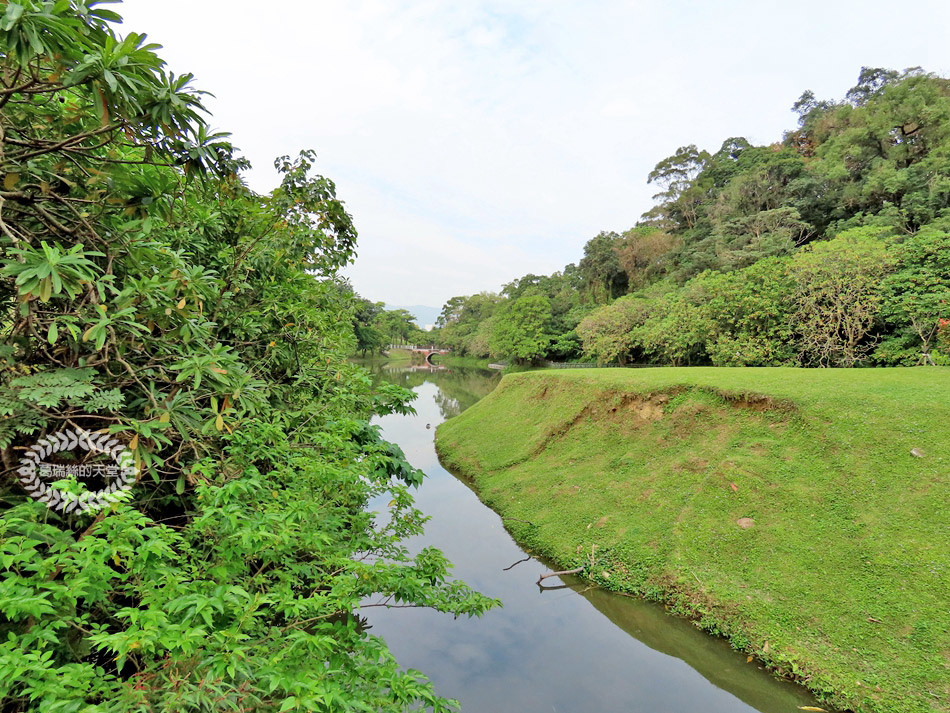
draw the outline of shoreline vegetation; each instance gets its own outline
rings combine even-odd
[[[373,384],[369,374],[346,360],[361,344],[404,329],[404,309],[387,312],[379,330],[354,335],[353,316],[377,306],[358,301],[339,271],[355,259],[356,228],[331,179],[317,174],[313,150],[275,160],[280,184],[266,195],[252,192],[242,177],[249,164],[221,133],[214,133],[190,74],[173,73],[142,34],[119,31],[120,15],[92,0],[5,2],[0,32],[0,161],[3,177],[0,229],[0,494],[0,710],[6,713],[33,711],[252,711],[258,712],[456,710],[419,672],[404,669],[360,620],[367,607],[423,607],[469,618],[499,605],[450,576],[450,562],[433,546],[411,554],[404,541],[421,533],[427,517],[415,507],[411,491],[424,477],[369,421],[377,415],[410,413],[411,392],[393,384]],[[108,434],[107,448],[131,451],[137,473],[133,487],[115,478],[33,480],[20,460],[31,457],[63,472],[63,462],[101,465],[83,433]],[[383,522],[367,505],[377,499],[389,502]]]
[[[424,365],[419,356],[414,362],[412,353],[406,350],[398,349],[394,350],[388,350],[382,353],[364,357],[354,355],[349,358],[356,364],[376,364],[383,363],[393,365]],[[438,357],[433,366],[444,366],[448,368],[456,367],[465,368],[488,369],[491,362],[489,359],[463,356],[456,356],[448,354]]]
[[[527,365],[545,360],[673,366],[908,366],[950,363],[950,80],[914,67],[899,71],[864,66],[855,85],[839,100],[819,99],[807,90],[792,107],[799,121],[772,144],[755,145],[739,135],[728,138],[714,151],[687,144],[657,164],[646,180],[657,187],[656,204],[626,231],[603,231],[586,241],[576,260],[550,275],[525,274],[505,284],[500,291],[455,296],[446,301],[431,338],[461,354]]]
[[[831,707],[878,713],[950,711],[950,615],[945,604],[950,585],[950,516],[945,507],[950,491],[950,368],[824,370],[695,367],[679,368],[542,371],[508,375],[488,397],[437,429],[436,444],[444,464],[473,482],[481,498],[500,514],[516,539],[566,570],[583,566],[583,577],[605,588],[666,602],[670,609],[763,661],[773,671],[803,683]]]
[[[451,565],[437,548],[408,549],[428,520],[411,496],[424,477],[371,421],[376,416],[411,413],[409,388],[379,383],[347,357],[397,343],[437,342],[463,357],[489,356],[523,365],[545,358],[733,366],[950,364],[950,81],[915,68],[901,72],[866,67],[842,102],[800,97],[798,127],[769,147],[729,138],[714,154],[683,146],[650,173],[660,201],[635,228],[590,239],[579,262],[550,277],[525,275],[502,292],[448,300],[435,333],[422,333],[409,310],[362,299],[340,272],[356,258],[356,227],[331,178],[320,175],[313,150],[275,158],[279,186],[259,195],[244,180],[250,165],[224,133],[216,133],[192,76],[166,64],[144,34],[119,29],[122,18],[106,0],[10,0],[0,22],[0,174],[0,460],[7,475],[0,488],[0,711],[220,711],[456,710],[420,672],[402,667],[359,615],[369,607],[423,608],[474,618],[501,604],[451,577]],[[522,542],[602,586],[659,599],[836,704],[874,713],[950,712],[950,524],[948,511],[950,368],[897,370],[693,369],[597,370],[508,374],[495,392],[439,428],[439,449],[450,464],[472,478]],[[135,486],[117,492],[118,481],[18,481],[21,458],[42,441],[69,431],[107,434],[134,455]],[[101,487],[117,497],[98,513],[64,505],[88,502]],[[484,394],[460,378],[446,408]],[[387,501],[385,518],[368,505]]]

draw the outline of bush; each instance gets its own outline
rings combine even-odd
[[[372,388],[368,374],[345,362],[355,345],[349,317],[355,306],[337,284],[336,271],[353,258],[356,233],[331,181],[311,174],[313,153],[277,160],[283,184],[269,196],[254,195],[236,175],[243,166],[222,136],[209,135],[190,77],[170,75],[141,35],[117,38],[110,24],[117,16],[88,2],[41,3],[7,3],[0,38],[4,76],[18,78],[2,109],[4,181],[0,271],[0,445],[6,469],[14,468],[22,448],[66,426],[109,433],[132,451],[141,476],[126,500],[96,514],[56,512],[26,497],[16,482],[3,484],[0,518],[0,698],[4,711],[385,710],[447,706],[417,674],[401,671],[381,641],[367,635],[356,612],[370,597],[476,616],[494,603],[447,577],[447,562],[431,548],[411,558],[401,541],[421,530],[423,520],[407,490],[422,478],[368,421],[372,414],[407,410],[408,392],[394,387]],[[391,500],[387,521],[378,524],[365,505],[385,492]]]

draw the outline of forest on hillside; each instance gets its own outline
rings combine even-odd
[[[602,232],[585,243],[580,260],[551,275],[525,275],[506,284],[500,292],[453,297],[443,307],[435,339],[463,354],[528,362],[544,359],[676,365],[767,366],[885,366],[950,363],[950,80],[913,68],[902,71],[862,67],[857,83],[840,101],[821,100],[808,90],[793,105],[799,123],[774,144],[757,147],[742,137],[728,137],[714,153],[685,145],[657,164],[647,180],[657,187],[656,203],[633,228],[622,232]]]

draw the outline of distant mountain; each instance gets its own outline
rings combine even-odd
[[[441,312],[441,308],[422,305],[405,306],[399,305],[392,305],[386,304],[386,310],[404,309],[413,314],[419,327],[425,329],[427,325],[434,325]]]

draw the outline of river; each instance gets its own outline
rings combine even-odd
[[[793,713],[801,707],[818,705],[801,687],[775,678],[720,639],[706,635],[686,620],[668,614],[661,605],[592,588],[572,577],[546,579],[545,584],[563,587],[541,591],[535,583],[541,573],[551,570],[517,546],[495,513],[484,505],[466,483],[440,466],[433,444],[435,427],[489,393],[501,376],[488,370],[458,368],[435,370],[383,366],[373,366],[375,376],[414,390],[416,416],[389,415],[375,419],[385,438],[400,445],[412,465],[426,472],[426,480],[416,493],[417,506],[431,518],[424,534],[407,543],[413,553],[425,546],[439,547],[455,565],[454,575],[487,595],[501,599],[504,606],[476,619],[461,619],[425,609],[366,609],[373,634],[383,637],[402,666],[423,671],[433,682],[440,694],[460,701],[463,713],[636,711],[666,713]],[[385,511],[384,501],[371,506]]]

